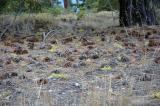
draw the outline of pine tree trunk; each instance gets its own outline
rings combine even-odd
[[[64,0],[64,8],[67,9],[68,7],[68,0]]]
[[[144,25],[156,25],[157,23],[156,17],[155,10],[153,7],[153,4],[152,7],[150,3],[155,4],[151,2],[153,1],[151,0],[119,0],[120,6],[120,26],[130,26],[138,24],[141,26]]]
[[[64,0],[64,8],[66,9],[70,7],[70,0]]]

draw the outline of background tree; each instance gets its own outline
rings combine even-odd
[[[5,9],[6,3],[7,5],[7,0],[0,0],[0,14],[2,11],[4,7]]]
[[[118,0],[98,0],[98,11],[102,11],[107,10],[108,11],[117,10],[119,6]]]
[[[70,7],[71,3],[71,1],[69,0],[64,0],[64,8],[66,9]]]

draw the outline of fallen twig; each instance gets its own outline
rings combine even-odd
[[[43,32],[42,36],[43,38],[42,37],[42,42],[45,43],[47,38],[51,33],[55,31],[56,30],[52,30],[47,33]]]

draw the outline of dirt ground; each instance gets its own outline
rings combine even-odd
[[[143,28],[135,27],[129,28],[113,27],[100,29],[98,28],[80,26],[77,22],[71,24],[69,28],[63,27],[55,27],[54,32],[43,41],[42,34],[36,34],[32,36],[23,37],[17,36],[9,36],[0,42],[0,106],[160,106],[160,33],[159,26],[141,27]]]

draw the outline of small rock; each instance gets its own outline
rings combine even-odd
[[[76,87],[80,87],[80,84],[78,83],[74,83],[75,88]]]

